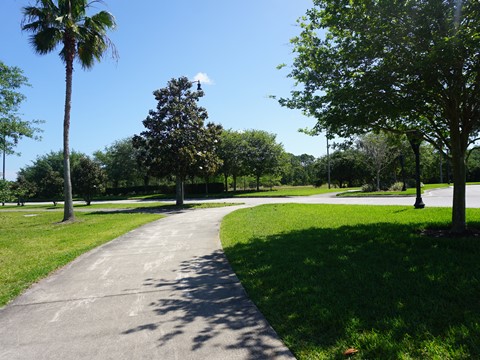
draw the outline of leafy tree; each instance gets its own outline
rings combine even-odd
[[[222,165],[220,169],[224,176],[226,192],[228,189],[228,178],[231,174],[233,178],[233,190],[237,191],[237,177],[243,175],[244,169],[244,159],[242,154],[245,150],[246,145],[243,138],[242,133],[230,129],[222,131],[220,144],[218,150],[219,157],[222,159]]]
[[[11,186],[13,195],[17,200],[17,205],[24,206],[26,200],[34,195],[36,191],[36,188],[34,184],[26,180],[23,176],[19,175],[16,180]]]
[[[7,201],[8,202],[12,200],[13,196],[13,195],[10,182],[2,179],[0,179],[0,201],[3,207]]]
[[[9,67],[0,60],[0,149],[3,154],[3,180],[5,180],[5,157],[9,154],[15,154],[14,148],[22,137],[40,139],[36,134],[42,130],[34,126],[43,122],[38,120],[30,121],[26,121],[21,119],[18,113],[20,105],[26,97],[18,91],[21,87],[29,85],[28,80],[23,74],[23,71],[17,67]]]
[[[176,205],[182,205],[184,201],[184,182],[187,176],[202,175],[202,171],[209,161],[215,161],[215,151],[210,146],[220,140],[218,135],[221,129],[220,125],[207,124],[206,127],[204,123],[208,116],[206,109],[197,105],[198,100],[205,94],[201,90],[191,91],[192,82],[185,77],[169,80],[167,87],[155,91],[154,96],[158,102],[156,110],[150,110],[149,114],[143,123],[146,129],[139,135],[135,135],[133,139],[134,147],[144,152],[144,161],[148,166],[152,175],[161,176],[173,175],[176,179]]]
[[[73,168],[72,175],[74,192],[82,196],[87,205],[90,205],[92,200],[92,196],[105,190],[105,183],[107,178],[105,172],[101,167],[99,163],[86,156],[82,156]]]
[[[349,186],[347,187],[359,186],[365,183],[370,176],[370,173],[367,169],[365,155],[357,149],[351,148],[345,148],[347,149],[334,151],[330,156],[330,173],[332,182],[340,187]],[[320,182],[325,183],[327,180],[327,157],[323,156],[316,164],[317,172],[317,177]]]
[[[467,163],[467,180],[473,182],[479,182],[480,180],[480,153],[479,148],[474,148],[476,149],[472,149],[471,153],[469,155]]]
[[[56,205],[58,199],[60,198],[63,191],[63,184],[64,184],[62,176],[63,172],[63,154],[61,150],[57,152],[51,152],[45,155],[37,157],[33,164],[24,168],[20,169],[17,179],[17,183],[21,179],[28,184],[33,184],[33,186],[26,186],[28,189],[33,190],[31,195],[34,196],[45,199],[49,199]],[[72,150],[71,157],[72,166],[74,167],[81,157],[85,156],[84,154],[73,151]]]
[[[245,150],[243,153],[245,166],[248,172],[256,177],[256,188],[259,192],[260,181],[260,177],[264,175],[273,175],[279,173],[286,160],[286,154],[283,148],[283,145],[276,142],[276,135],[260,130],[247,130],[242,135],[245,139]]]
[[[480,2],[473,0],[376,1],[372,0],[347,1],[323,0],[314,0],[314,6],[301,21],[302,33],[292,40],[296,56],[290,76],[301,86],[292,91],[290,99],[279,99],[282,105],[303,110],[318,120],[316,131],[326,130],[344,137],[377,129],[420,134],[422,138],[440,150],[447,149],[453,165],[454,191],[452,214],[452,231],[460,233],[466,230],[465,191],[466,166],[465,161],[468,147],[477,139],[480,128],[480,87],[477,82],[480,77],[480,39],[478,35],[480,24]]]
[[[94,153],[95,160],[101,164],[107,175],[108,180],[114,187],[123,186],[130,186],[142,183],[146,175],[146,170],[140,166],[137,160],[138,154],[138,150],[133,147],[132,138],[126,138],[115,142],[110,146],[106,147],[104,151],[98,151]]]
[[[116,26],[114,17],[108,11],[101,11],[91,16],[87,16],[87,11],[98,1],[80,0],[36,0],[36,6],[28,6],[23,8],[24,19],[22,26],[22,30],[32,33],[30,40],[34,51],[42,55],[52,52],[58,45],[62,46],[60,57],[65,64],[66,70],[66,87],[63,128],[64,186],[64,196],[65,200],[63,221],[69,221],[74,219],[70,165],[69,134],[73,71],[74,59],[78,60],[83,68],[91,68],[96,60],[100,61],[105,52],[110,48],[116,54],[112,44],[106,34],[108,29],[112,29]]]
[[[219,155],[219,146],[221,143],[221,135],[223,131],[222,127],[209,122],[206,126],[205,130],[202,134],[203,138],[200,143],[203,148],[198,152],[199,158],[199,175],[205,179],[206,187],[206,192],[208,195],[208,188],[209,178],[217,173],[222,166],[223,162]]]
[[[380,185],[380,176],[382,171],[395,160],[400,153],[398,147],[391,143],[388,137],[383,133],[369,133],[360,137],[358,141],[358,147],[365,155],[366,163],[372,168],[375,175],[377,192],[381,190]]]
[[[288,160],[282,171],[282,175],[281,184],[298,185],[311,185],[315,183],[315,170],[314,166],[315,162],[315,157],[311,155],[306,154],[298,155],[294,155],[287,152],[286,156]]]

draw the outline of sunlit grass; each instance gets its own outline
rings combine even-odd
[[[343,191],[336,195],[339,197],[364,197],[399,196],[416,196],[416,188],[407,188],[406,191],[381,191],[367,192],[363,192],[358,189],[355,191]],[[452,186],[448,184],[426,184],[421,187],[421,192],[423,193],[426,191],[435,189],[444,188]]]
[[[330,190],[326,187],[302,186],[283,186],[281,187],[275,187],[271,190],[251,191],[244,191],[231,192],[225,195],[229,196],[238,197],[277,197],[300,196],[309,196],[322,194],[331,193],[342,191],[346,191],[346,189],[341,189],[332,187]]]
[[[135,202],[131,203],[113,202],[92,203],[91,205],[81,204],[74,204],[74,208],[80,210],[85,210],[89,211],[94,210],[110,210],[115,209],[126,210],[131,209],[140,210],[144,209],[150,211],[156,210],[163,211],[189,209],[195,209],[210,208],[239,205],[236,203],[221,202],[195,203],[191,203],[178,206],[172,203],[160,202],[146,201],[144,202]],[[30,204],[24,206],[8,205],[0,207],[0,211],[5,210],[11,211],[12,210],[26,211],[35,210],[63,211],[63,203],[56,206],[49,204]]]
[[[360,351],[353,359],[480,359],[480,285],[479,238],[431,238],[420,235],[419,230],[431,227],[448,227],[451,215],[451,209],[431,208],[420,210],[403,207],[283,204],[263,206],[236,211],[225,218],[221,228],[221,240],[228,258],[250,296],[298,359],[344,359],[343,351],[353,346]],[[468,219],[479,219],[480,209],[467,209]]]
[[[0,281],[0,306],[5,304],[19,294],[33,283],[44,277],[54,270],[66,264],[83,253],[115,238],[141,225],[161,218],[161,215],[141,213],[137,214],[117,213],[76,213],[77,221],[72,223],[57,223],[62,219],[58,212],[37,212],[33,208],[31,213],[21,212],[0,212]]]

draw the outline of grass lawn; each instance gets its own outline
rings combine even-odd
[[[116,202],[118,203],[92,203],[91,205],[79,204],[74,204],[74,208],[82,211],[99,210],[111,210],[115,209],[124,210],[134,209],[138,211],[169,211],[189,209],[195,209],[210,208],[240,205],[237,203],[217,202],[203,203],[196,203],[186,204],[179,206],[162,202],[147,202],[125,203]],[[15,210],[21,211],[40,210],[52,210],[63,211],[63,204],[58,204],[57,206],[53,206],[53,204],[43,205],[30,204],[24,206],[10,205],[0,206],[0,210],[6,210],[10,211]]]
[[[140,213],[131,214],[123,213],[76,213],[77,222],[66,224],[57,223],[63,217],[57,212],[36,211],[33,208],[31,213],[21,212],[0,212],[0,276],[0,306],[4,305],[19,294],[33,283],[46,276],[54,270],[66,264],[83,253],[115,238],[139,226],[163,217],[161,215]]]
[[[337,194],[337,196],[342,197],[367,197],[390,196],[416,196],[416,188],[407,188],[406,191],[386,191],[364,192],[359,191],[361,190],[355,191],[347,191]],[[452,185],[446,184],[425,184],[421,189],[422,193],[428,190],[440,188],[446,188]],[[474,183],[468,183],[471,184],[476,184]]]
[[[198,199],[207,198],[211,199],[220,198],[218,199],[237,197],[276,197],[299,196],[307,196],[340,191],[346,191],[346,189],[332,188],[328,189],[325,185],[321,187],[307,186],[283,186],[273,187],[273,189],[262,189],[258,192],[254,190],[240,190],[240,186],[236,192],[232,191],[221,193],[215,193],[207,195],[203,194],[186,194],[186,199]],[[140,195],[129,197],[108,197],[102,198],[98,197],[97,200],[126,199],[134,199],[157,200],[173,199],[175,195],[157,194],[153,194],[151,195]]]
[[[271,190],[251,191],[241,191],[226,193],[222,194],[225,196],[240,197],[276,197],[299,196],[308,196],[341,191],[339,188],[333,188],[329,189],[326,187],[302,186],[282,186],[280,187],[275,187]],[[342,189],[343,192],[347,189]]]
[[[433,238],[422,236],[418,231],[428,227],[443,227],[448,225],[451,215],[451,209],[433,208],[414,210],[409,207],[281,204],[239,210],[227,216],[222,223],[221,238],[228,259],[252,299],[298,359],[345,359],[343,352],[351,346],[360,351],[352,359],[480,359],[480,238]],[[467,209],[467,219],[480,219],[480,209]],[[479,222],[470,225],[480,227]]]

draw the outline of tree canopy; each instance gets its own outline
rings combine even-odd
[[[343,2],[331,0],[313,0],[314,5],[300,21],[302,33],[292,40],[296,55],[290,75],[298,85],[289,98],[280,99],[281,105],[302,110],[317,119],[316,131],[326,130],[344,137],[369,131],[382,129],[398,132],[421,134],[422,138],[451,156],[455,184],[452,217],[452,232],[462,232],[466,229],[465,208],[465,160],[467,149],[478,138],[480,127],[480,3],[474,0],[459,1],[455,0],[386,1],[364,0]]]
[[[205,108],[198,106],[197,102],[205,95],[202,90],[191,91],[192,82],[186,77],[169,80],[167,87],[154,91],[155,98],[158,102],[156,110],[150,110],[149,114],[143,123],[146,129],[139,135],[135,135],[133,139],[134,147],[144,152],[143,156],[151,174],[158,176],[175,176],[177,183],[177,205],[183,204],[184,199],[183,184],[187,176],[198,175],[202,176],[211,171],[210,165],[216,168],[218,164],[215,144],[219,144],[220,138],[221,126],[211,123],[205,124],[208,114]]]
[[[19,110],[21,103],[25,100],[25,96],[18,89],[29,85],[28,80],[23,74],[22,70],[16,66],[10,67],[0,61],[0,149],[3,153],[3,178],[5,181],[5,155],[14,154],[15,148],[22,137],[40,139],[38,134],[42,130],[36,126],[43,121],[36,120],[28,121],[22,120],[19,114]]]

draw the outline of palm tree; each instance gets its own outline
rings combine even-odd
[[[59,54],[66,67],[66,91],[65,95],[63,144],[64,162],[64,216],[63,221],[70,221],[74,219],[70,170],[69,138],[73,67],[73,63],[76,58],[84,69],[91,68],[96,60],[100,61],[107,50],[111,48],[114,58],[117,54],[115,48],[106,34],[108,29],[115,28],[115,18],[108,11],[101,11],[92,16],[87,16],[87,11],[93,3],[100,2],[95,0],[36,0],[36,6],[28,6],[23,8],[23,15],[22,30],[33,33],[30,37],[30,42],[35,52],[42,55],[52,52],[59,45],[63,46]]]

